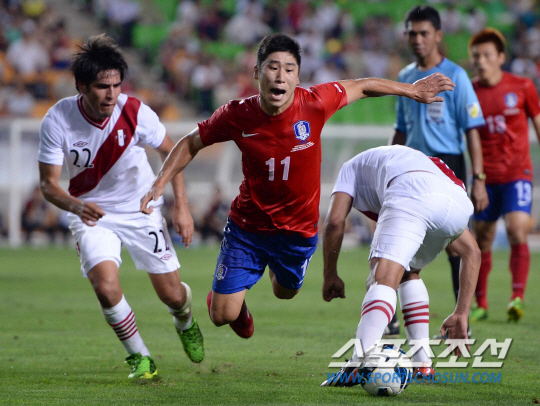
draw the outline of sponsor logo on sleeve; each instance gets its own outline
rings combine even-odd
[[[478,102],[473,102],[475,103],[467,104],[466,107],[467,111],[470,118],[474,119],[478,117],[480,114],[480,108],[478,104]]]

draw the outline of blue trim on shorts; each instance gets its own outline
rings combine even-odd
[[[318,235],[309,238],[305,238],[299,235],[291,235],[277,234],[273,236],[245,231],[229,218],[226,225],[219,255],[217,260],[212,289],[215,293],[230,294],[251,288],[263,276],[266,265],[274,272],[277,282],[286,289],[298,290],[302,285],[309,262],[316,249],[318,239]]]
[[[515,211],[522,211],[530,214],[532,202],[532,185],[530,181],[526,180],[518,180],[512,182],[501,184],[486,184],[486,189],[488,194],[489,204],[487,208],[481,212],[473,215],[473,220],[478,221],[495,222],[500,217],[508,213]]]

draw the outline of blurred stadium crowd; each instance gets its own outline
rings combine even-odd
[[[231,99],[249,96],[258,92],[252,77],[256,44],[266,34],[277,31],[296,36],[303,49],[301,77],[303,86],[339,79],[372,76],[396,79],[400,69],[412,60],[404,36],[403,18],[407,10],[418,2],[407,0],[334,1],[280,0],[225,0],[219,1],[191,0],[73,0],[84,16],[94,18],[102,30],[114,36],[122,47],[144,56],[145,64],[127,79],[123,91],[135,93],[154,108],[165,120],[193,114],[208,116],[220,105]],[[0,115],[41,117],[53,102],[74,92],[72,80],[66,73],[71,51],[84,39],[77,36],[76,27],[70,27],[45,0],[2,0],[0,7],[0,76],[2,87],[0,98]],[[534,0],[428,1],[441,11],[444,31],[443,52],[451,59],[468,69],[467,42],[470,35],[488,25],[497,27],[507,36],[509,46],[508,71],[531,77],[540,88],[540,8]],[[381,120],[392,123],[393,115],[391,109]],[[354,120],[357,114],[348,114],[344,121]],[[153,80],[141,80],[140,76],[148,77],[149,71]],[[195,112],[182,106],[197,107]]]
[[[403,19],[407,11],[418,3],[428,3],[441,10],[444,34],[442,52],[451,59],[469,70],[467,43],[470,35],[489,25],[497,28],[505,34],[508,43],[507,70],[532,78],[540,89],[540,7],[535,0],[434,0],[425,2],[408,0],[374,0],[362,1],[340,0],[223,0],[219,1],[199,0],[64,0],[66,4],[77,9],[81,18],[92,18],[99,30],[113,36],[129,55],[131,72],[123,85],[123,92],[135,95],[153,108],[163,120],[196,119],[210,115],[217,107],[231,99],[246,97],[257,93],[257,83],[252,79],[256,45],[263,36],[278,31],[294,36],[302,46],[301,86],[348,78],[375,76],[396,79],[399,71],[412,60],[404,34]],[[0,118],[25,117],[41,118],[58,99],[75,94],[75,88],[68,70],[70,55],[84,39],[78,35],[76,23],[66,20],[57,6],[63,1],[49,2],[42,0],[0,0]],[[393,98],[379,98],[370,103],[358,103],[337,113],[332,122],[392,124],[395,118]],[[23,225],[29,236],[34,229],[42,229],[50,235],[59,232],[65,235],[64,220],[60,217],[54,219],[25,209]],[[39,226],[32,225],[31,214],[44,223]],[[27,201],[37,200],[35,190]],[[218,212],[227,212],[220,206]]]

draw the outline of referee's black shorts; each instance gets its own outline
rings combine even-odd
[[[465,159],[463,154],[458,155],[446,154],[438,154],[434,157],[440,158],[454,173],[458,179],[462,180],[466,188],[468,185],[466,172],[466,168]]]

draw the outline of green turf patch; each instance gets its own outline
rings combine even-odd
[[[205,298],[211,287],[217,249],[178,250],[182,265],[180,277],[192,286],[195,312],[206,340],[206,358],[200,365],[192,364],[184,354],[167,309],[158,299],[145,272],[136,271],[126,252],[121,270],[121,280],[126,298],[136,314],[139,330],[158,367],[160,378],[150,382],[134,383],[126,380],[129,370],[124,363],[125,351],[101,315],[98,303],[87,280],[80,276],[78,260],[74,249],[0,250],[1,265],[0,282],[0,341],[1,345],[0,404],[122,405],[315,404],[376,404],[394,402],[409,404],[487,405],[532,404],[540,395],[539,352],[540,316],[535,310],[540,307],[540,297],[536,293],[540,280],[536,270],[540,255],[533,254],[524,318],[517,324],[507,324],[505,310],[510,294],[510,278],[507,252],[495,253],[489,288],[489,320],[472,326],[474,337],[482,342],[487,338],[515,338],[503,368],[479,371],[501,373],[501,384],[450,384],[412,385],[396,399],[372,398],[360,388],[319,388],[320,384],[332,370],[327,367],[332,355],[354,335],[358,324],[368,270],[366,248],[344,251],[341,256],[339,270],[346,284],[346,299],[326,303],[321,299],[322,259],[320,249],[311,262],[301,293],[291,301],[281,301],[273,297],[269,280],[266,276],[247,294],[247,302],[255,321],[255,334],[249,341],[238,338],[229,327],[215,328],[208,319]],[[422,272],[431,298],[431,334],[435,334],[454,306],[449,267],[444,255]],[[477,373],[470,367],[459,372]],[[447,368],[437,372],[457,372]]]

